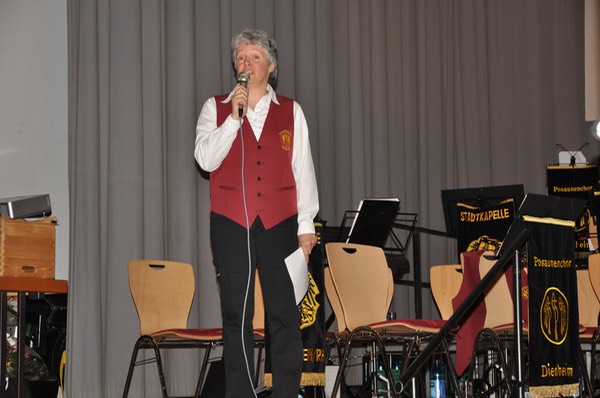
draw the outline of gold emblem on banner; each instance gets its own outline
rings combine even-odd
[[[521,293],[522,299],[527,300],[529,300],[529,289],[527,285],[521,288]]]
[[[576,222],[575,227],[575,232],[577,233],[584,232],[588,226],[589,225],[589,221],[591,217],[590,211],[587,207],[586,209],[584,209],[583,213]]]
[[[317,297],[320,292],[315,281],[314,280],[311,273],[308,273],[309,279],[309,285],[307,293],[300,304],[301,308],[301,330],[311,326],[316,322],[317,318],[317,313],[320,306]]]
[[[557,287],[551,287],[546,290],[540,309],[540,328],[543,334],[550,343],[557,345],[562,344],[567,336],[569,315],[569,307],[567,298]]]
[[[291,132],[287,130],[284,130],[279,133],[279,135],[282,149],[286,151],[290,151],[291,150],[292,142],[292,136]]]
[[[495,251],[499,249],[502,243],[499,239],[492,238],[486,235],[483,235],[478,238],[470,242],[466,250],[467,251]]]

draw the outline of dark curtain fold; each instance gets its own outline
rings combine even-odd
[[[299,100],[307,116],[320,191],[321,217],[330,225],[339,225],[346,209],[354,209],[363,197],[391,196],[400,197],[402,210],[418,213],[421,227],[444,230],[441,189],[523,183],[527,192],[545,193],[545,165],[557,162],[556,142],[573,149],[588,141],[584,116],[583,43],[583,2],[563,0],[451,0],[313,0],[147,1],[68,0],[69,82],[69,168],[71,211],[71,243],[67,393],[71,397],[120,397],[133,343],[140,331],[127,280],[127,261],[143,257],[192,262],[197,277],[197,291],[190,326],[220,327],[220,313],[208,232],[209,177],[194,163],[193,152],[196,119],[204,101],[211,95],[229,91],[233,83],[229,43],[233,34],[246,26],[269,31],[278,40],[280,61],[279,92]],[[199,359],[195,353],[168,357],[169,387],[175,396],[193,392]],[[455,262],[454,241],[426,235],[421,237],[423,278],[428,279],[428,265]],[[135,377],[131,397],[159,396],[154,369],[150,368]],[[415,313],[411,287],[397,287],[394,309],[400,317]],[[424,292],[424,316],[437,316],[428,293]],[[586,155],[598,153],[598,144],[593,142]]]

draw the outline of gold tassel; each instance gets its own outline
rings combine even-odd
[[[304,373],[303,371],[301,379],[301,386],[325,386],[326,380],[324,373]],[[273,387],[272,374],[270,373],[264,373],[264,381],[265,387],[269,389]]]
[[[325,386],[325,381],[326,381],[324,373],[302,373],[301,384],[301,386]]]
[[[529,394],[530,398],[549,398],[571,396],[575,396],[579,395],[579,383],[564,385],[548,386],[529,386]]]
[[[271,389],[273,385],[272,380],[272,374],[270,373],[265,373],[264,376],[264,381],[265,387]]]

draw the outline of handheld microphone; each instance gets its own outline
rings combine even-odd
[[[248,83],[249,79],[249,73],[246,71],[242,71],[237,77],[237,83],[247,88]],[[243,114],[243,104],[240,103],[240,106],[238,111],[239,113],[239,117],[242,118]]]

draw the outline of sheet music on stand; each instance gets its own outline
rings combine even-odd
[[[400,207],[400,200],[397,198],[363,198],[360,202],[346,241],[348,243],[355,243],[381,247],[383,248],[388,238],[391,227]]]
[[[342,221],[340,227],[335,227],[336,237],[331,237],[330,241],[343,242],[375,245],[381,247],[386,251],[397,252],[404,253],[410,242],[416,230],[417,218],[418,214],[398,211],[400,207],[400,201],[396,198],[366,198],[361,201],[357,210],[346,210]],[[385,211],[385,214],[379,214],[375,217],[368,217],[369,209],[382,207],[387,208],[388,206],[395,211]],[[369,230],[374,228],[377,229],[376,236],[364,236],[369,234]],[[402,235],[403,241],[399,238],[396,232],[398,230],[406,232],[406,236]],[[352,221],[350,228],[346,225]],[[363,215],[359,216],[362,210]],[[390,242],[393,246],[387,245]],[[384,217],[385,221],[381,222]]]

